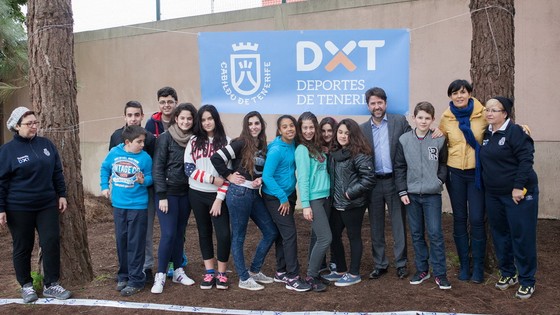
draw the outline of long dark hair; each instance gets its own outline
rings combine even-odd
[[[244,169],[248,171],[251,176],[254,176],[254,162],[255,152],[261,150],[263,157],[266,155],[267,146],[266,127],[266,123],[263,118],[261,114],[257,111],[251,111],[243,117],[242,130],[240,136],[234,140],[243,141],[244,144],[241,155],[241,165]],[[259,134],[256,139],[252,137],[249,127],[249,119],[253,117],[257,117],[261,124],[262,128]]]
[[[223,125],[221,121],[220,116],[217,110],[214,105],[207,104],[202,106],[198,111],[196,117],[194,127],[194,134],[196,137],[195,150],[202,150],[204,155],[206,155],[207,145],[209,142],[208,134],[207,133],[202,126],[202,115],[206,112],[210,113],[214,121],[215,125],[213,137],[213,147],[216,151],[227,145],[227,140]]]
[[[321,143],[323,147],[329,148],[335,136],[334,131],[337,125],[337,123],[335,119],[331,117],[326,117],[322,119],[319,124],[319,131],[321,134]],[[333,131],[333,137],[331,140],[331,142],[327,143],[322,136],[322,129],[324,125],[328,125],[326,124],[330,125]]]
[[[354,157],[360,153],[368,155],[372,155],[372,150],[370,145],[360,129],[356,121],[349,118],[347,118],[340,121],[335,129],[334,138],[332,142],[331,151],[336,151],[342,149],[342,146],[338,142],[337,136],[340,126],[345,125],[349,132],[349,142],[345,149],[350,151],[352,156]]]
[[[321,159],[321,138],[318,121],[316,116],[308,111],[301,114],[298,119],[297,124],[297,129],[298,143],[304,145],[308,150],[311,156],[317,159]],[[302,130],[301,131],[303,121],[307,120],[311,121],[314,127],[315,131],[313,138],[310,140],[306,140],[303,135]]]

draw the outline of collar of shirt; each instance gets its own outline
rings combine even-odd
[[[376,129],[380,128],[385,124],[386,124],[388,120],[387,118],[387,114],[385,114],[380,125],[379,126],[374,123],[373,120],[373,116],[370,120],[370,122],[372,129]]]
[[[509,125],[510,119],[508,118],[497,131],[504,131],[507,127]],[[494,131],[491,129],[493,129],[491,124],[488,125],[488,129],[491,133],[492,132]]]

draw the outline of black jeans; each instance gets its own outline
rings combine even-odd
[[[298,255],[297,244],[297,232],[294,217],[295,204],[297,199],[297,197],[295,190],[288,198],[290,205],[290,210],[288,215],[282,216],[278,210],[280,204],[280,200],[274,196],[262,193],[266,206],[271,216],[279,231],[279,235],[276,241],[276,268],[277,272],[286,272],[289,278],[293,278],[300,275],[300,267],[297,255]]]
[[[363,244],[361,234],[362,225],[366,207],[365,206],[356,208],[348,209],[344,211],[340,211],[336,209],[332,209],[331,213],[332,245],[337,267],[337,272],[348,272],[353,275],[360,275],[360,267],[363,250]],[[346,228],[350,244],[350,268],[348,271],[346,262],[344,248],[342,240],[342,233],[345,227]]]
[[[60,275],[60,242],[59,211],[55,206],[54,208],[38,211],[6,211],[8,226],[12,236],[13,244],[13,262],[17,280],[22,287],[25,284],[33,281],[31,275],[31,257],[34,246],[35,238],[35,230],[37,230],[39,237],[39,244],[42,250],[43,260],[44,278],[43,283],[47,286],[54,282],[58,282]]]
[[[189,200],[196,219],[197,226],[201,251],[203,260],[214,259],[213,234],[212,227],[215,230],[217,242],[217,260],[221,262],[228,262],[231,248],[231,237],[229,215],[225,200],[223,202],[221,208],[221,214],[216,217],[210,215],[210,210],[216,198],[217,193],[202,192],[197,190],[189,189]]]

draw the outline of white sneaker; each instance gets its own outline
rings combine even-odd
[[[157,272],[154,278],[154,283],[151,289],[151,293],[157,294],[161,294],[163,291],[164,286],[166,281],[166,275],[165,273]]]
[[[184,269],[180,267],[174,270],[172,281],[175,283],[180,283],[184,285],[188,285],[189,286],[194,284],[195,282],[194,280],[190,278],[185,274]]]
[[[249,271],[249,274],[253,280],[257,282],[258,283],[265,284],[269,284],[274,282],[273,278],[269,277],[265,275],[261,272],[255,273],[253,273]]]
[[[263,290],[264,288],[264,286],[258,283],[251,277],[244,281],[240,280],[239,281],[239,288],[254,291]]]

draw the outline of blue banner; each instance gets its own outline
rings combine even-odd
[[[222,113],[246,113],[255,109],[264,114],[299,114],[305,111],[310,111],[318,115],[369,115],[364,97],[365,90],[375,86],[383,88],[388,95],[387,112],[405,114],[408,110],[409,78],[409,31],[405,29],[383,30],[289,31],[200,33],[198,37],[202,104],[214,104]]]

